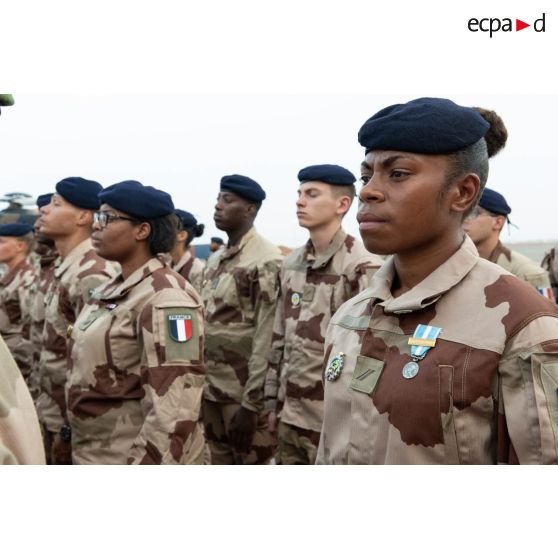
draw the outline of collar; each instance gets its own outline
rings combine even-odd
[[[311,239],[307,241],[303,256],[309,267],[314,270],[325,267],[342,246],[348,234],[340,227],[333,237],[324,253],[317,256],[315,254],[315,249]]]
[[[172,265],[173,270],[177,271],[182,269],[193,257],[192,253],[190,252],[190,248],[187,248],[186,251],[176,264]]]
[[[13,280],[18,273],[28,267],[29,265],[25,259],[24,259],[16,265],[13,269],[5,273],[5,274],[0,280],[0,285],[5,286],[9,285]]]
[[[91,238],[87,238],[71,250],[69,254],[64,258],[59,256],[55,264],[54,275],[57,278],[61,277],[66,270],[72,265],[79,262],[87,252],[93,249]]]
[[[412,312],[426,307],[438,301],[442,295],[460,282],[471,270],[477,264],[479,257],[476,247],[470,238],[465,234],[465,239],[459,249],[447,260],[422,281],[410,290],[396,298],[392,298],[391,289],[395,273],[395,269],[393,256],[389,258],[373,277],[370,287],[367,292],[368,296],[377,299],[387,312],[398,314]]]
[[[154,257],[149,260],[141,267],[135,270],[125,281],[121,273],[103,288],[102,292],[99,295],[99,299],[104,301],[111,300],[115,300],[126,296],[131,289],[158,270],[167,266],[161,258]]]
[[[229,248],[225,248],[221,254],[220,261],[230,259],[239,253],[246,245],[249,241],[256,237],[257,233],[255,228],[253,225],[245,234],[237,245],[233,246]]]

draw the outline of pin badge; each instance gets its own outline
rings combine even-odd
[[[408,343],[411,347],[411,355],[412,361],[406,364],[401,371],[404,378],[409,379],[416,377],[419,372],[419,366],[418,362],[424,358],[429,350],[436,345],[436,341],[441,332],[441,328],[434,326],[419,324],[416,328],[412,337],[409,338]]]
[[[345,354],[341,351],[338,356],[334,357],[330,362],[328,367],[325,372],[325,380],[332,382],[337,380],[341,373],[344,365]]]
[[[299,305],[301,300],[301,294],[294,292],[291,297],[291,301],[292,305],[296,307],[297,306]]]

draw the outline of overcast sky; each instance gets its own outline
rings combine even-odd
[[[368,96],[171,96],[75,95],[41,96],[15,95],[16,105],[2,109],[0,120],[0,193],[23,191],[36,195],[50,191],[61,178],[78,175],[97,180],[106,186],[125,179],[134,179],[167,191],[172,195],[176,206],[192,212],[206,227],[206,233],[198,242],[208,241],[210,235],[224,235],[213,226],[212,214],[221,176],[235,173],[248,175],[260,183],[268,194],[256,223],[258,230],[275,243],[294,247],[306,241],[306,231],[298,227],[295,215],[297,175],[300,168],[311,164],[334,163],[348,167],[357,177],[363,151],[356,139],[359,128],[366,119],[383,107],[419,96],[444,96],[438,91],[419,91],[414,95]],[[511,220],[520,227],[503,233],[503,241],[548,240],[558,238],[555,201],[556,129],[558,110],[558,96],[478,95],[452,96],[460,104],[494,109],[503,117],[509,132],[507,148],[492,160],[488,185],[504,194],[512,208]],[[345,229],[358,236],[354,205],[345,221]]]

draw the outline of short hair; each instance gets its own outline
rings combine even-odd
[[[332,193],[337,199],[343,196],[347,196],[350,198],[350,202],[349,207],[346,212],[342,216],[342,218],[347,214],[350,209],[353,201],[356,196],[356,189],[354,184],[343,186],[334,186],[330,185],[330,190],[331,188]]]
[[[176,215],[170,214],[165,216],[144,221],[138,219],[138,223],[145,222],[149,223],[151,230],[150,234],[147,240],[149,249],[152,255],[154,256],[160,253],[167,253],[171,251],[174,246],[176,241],[177,223]]]

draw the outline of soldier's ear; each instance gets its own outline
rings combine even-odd
[[[449,194],[451,197],[450,209],[454,212],[462,215],[474,205],[478,197],[480,190],[480,178],[474,173],[468,173],[455,181],[449,188]]]
[[[135,229],[135,239],[138,241],[146,241],[149,237],[151,233],[151,225],[147,222],[141,222]]]

